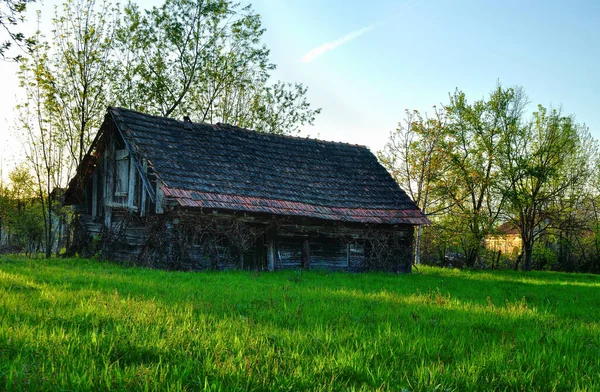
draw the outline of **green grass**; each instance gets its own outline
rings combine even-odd
[[[274,273],[230,272],[184,273],[122,267],[114,264],[80,259],[35,260],[5,256],[0,259],[0,390],[275,390],[479,390],[600,390],[600,276],[551,273],[480,272],[422,268],[410,275],[367,274],[285,271]]]

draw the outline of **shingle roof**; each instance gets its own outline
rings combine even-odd
[[[362,146],[304,138],[261,133],[223,124],[193,123],[149,115],[121,108],[109,108],[109,112],[122,135],[146,159],[156,175],[164,184],[163,191],[166,197],[183,207],[195,207],[299,216],[349,222],[397,224],[430,224],[427,219],[366,147]]]

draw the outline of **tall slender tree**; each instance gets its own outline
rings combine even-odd
[[[49,68],[49,46],[39,31],[35,35],[36,43],[32,49],[31,55],[23,59],[20,66],[19,75],[20,85],[25,93],[24,101],[17,106],[19,129],[23,132],[25,156],[35,176],[36,182],[36,191],[41,204],[42,212],[44,219],[44,237],[46,257],[50,257],[54,238],[53,223],[53,207],[50,195],[52,191],[60,182],[64,160],[60,142],[61,134],[55,126],[53,113],[56,113],[56,101],[52,93],[53,78]]]
[[[399,123],[397,128],[390,136],[383,150],[378,152],[379,159],[409,196],[426,215],[435,216],[449,207],[444,196],[437,191],[436,183],[445,170],[445,159],[442,149],[446,123],[447,119],[444,112],[434,107],[434,113],[433,117],[422,116],[418,111],[406,111],[405,119]],[[420,225],[417,229],[414,264],[420,264],[421,250],[422,227]]]
[[[53,51],[50,64],[53,81],[48,87],[57,101],[55,117],[63,139],[67,146],[72,162],[71,167],[75,166],[81,161],[89,146],[94,134],[100,125],[111,97],[111,56],[117,20],[117,9],[106,0],[66,0],[61,6],[55,8],[55,14],[52,21],[53,27],[52,45]]]

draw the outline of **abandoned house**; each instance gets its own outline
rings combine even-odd
[[[154,116],[120,108],[108,108],[103,124],[70,183],[65,196],[65,203],[73,206],[76,216],[72,252],[87,255],[99,253],[103,258],[160,268],[193,270],[238,268],[260,270],[275,270],[283,268],[324,268],[349,271],[380,270],[410,272],[414,225],[429,224],[428,220],[366,147],[313,139],[260,133],[221,123],[213,125]]]

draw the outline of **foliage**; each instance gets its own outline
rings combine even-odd
[[[24,22],[27,6],[36,0],[3,0],[0,3],[0,31],[2,31],[8,35],[8,39],[0,41],[0,56],[3,60],[7,60],[7,53],[15,43],[19,48],[26,49],[34,45],[35,41],[31,38],[26,37],[22,32],[17,32],[14,30],[17,25]],[[19,60],[22,56],[18,55],[12,59]]]
[[[503,141],[519,129],[519,123],[525,101],[520,90],[498,86],[490,95],[489,100],[479,100],[469,104],[464,93],[457,90],[450,98],[450,103],[444,107],[448,113],[448,125],[445,129],[443,154],[448,161],[447,169],[436,184],[449,200],[455,220],[462,233],[463,246],[467,265],[472,268],[478,259],[483,238],[489,233],[496,222],[503,206],[504,200],[503,196],[498,194],[498,182],[500,164],[498,152]]]
[[[275,273],[226,272],[182,273],[123,267],[81,259],[31,260],[4,256],[0,261],[0,388],[10,390],[25,387],[29,389],[112,390],[448,390],[598,390],[600,327],[597,318],[599,280],[598,276],[532,272],[526,276],[511,272],[478,272],[419,267],[419,272],[407,275],[381,274],[358,274],[282,271]]]
[[[122,10],[108,0],[64,0],[63,4],[55,9],[50,38],[40,30],[36,32],[28,54],[22,61],[18,75],[24,98],[17,106],[19,117],[17,131],[22,137],[27,163],[35,176],[36,192],[44,219],[44,247],[48,258],[56,237],[54,220],[58,219],[60,229],[68,222],[70,216],[48,197],[55,191],[64,188],[89,149],[96,131],[100,128],[106,108],[111,103],[166,116],[190,115],[197,121],[226,121],[235,125],[273,133],[299,132],[301,126],[312,124],[320,109],[312,109],[306,98],[307,88],[302,85],[280,82],[269,84],[270,72],[276,67],[268,60],[269,51],[261,41],[264,30],[259,16],[248,6],[243,7],[231,0],[166,0],[163,5],[144,11],[131,2]],[[9,3],[17,14],[7,21],[12,23],[30,0]]]
[[[65,0],[60,8],[56,7],[52,22],[53,30],[51,45],[54,51],[49,65],[53,83],[47,87],[56,102],[56,106],[53,111],[57,125],[61,131],[61,137],[70,158],[69,167],[74,168],[83,158],[100,126],[110,98],[110,61],[117,20],[117,9],[106,0]]]
[[[50,59],[50,48],[39,31],[35,35],[36,42],[29,56],[21,61],[18,78],[25,95],[22,102],[17,105],[19,129],[22,133],[25,158],[28,166],[31,170],[35,179],[35,192],[41,207],[44,229],[44,244],[46,257],[50,257],[54,237],[52,219],[53,207],[50,195],[53,189],[60,186],[65,166],[62,144],[63,142],[61,130],[56,124],[54,115],[57,107],[56,97],[52,94],[53,76],[49,65]]]
[[[556,109],[549,110],[540,105],[530,121],[524,117],[528,99],[521,87],[505,88],[498,84],[487,98],[470,103],[464,93],[457,89],[441,112],[434,107],[434,118],[429,118],[417,112],[407,112],[406,118],[389,140],[384,150],[379,152],[379,159],[420,208],[430,217],[436,227],[419,228],[416,261],[420,260],[419,250],[423,241],[423,261],[434,264],[485,268],[499,265],[502,257],[483,251],[483,239],[500,224],[507,222],[518,229],[523,245],[522,253],[515,258],[514,269],[524,260],[523,269],[548,268],[572,271],[599,271],[598,223],[598,146],[586,127],[576,123],[573,116],[566,116]]]
[[[535,240],[562,214],[566,213],[565,205],[559,210],[553,208],[580,194],[579,189],[583,189],[590,173],[588,160],[589,156],[583,148],[580,129],[571,116],[564,116],[556,109],[549,111],[540,105],[531,124],[509,138],[503,151],[504,159],[503,174],[506,179],[507,212],[519,230],[522,239],[526,270],[531,269],[531,258]]]
[[[114,41],[117,59],[114,63],[114,91],[119,105],[148,113],[173,117],[189,116],[192,120],[212,123],[222,122],[266,132],[279,133],[297,132],[300,126],[312,124],[320,109],[311,109],[306,97],[307,88],[302,85],[279,82],[269,85],[270,72],[276,68],[269,60],[269,51],[260,40],[264,32],[259,15],[254,13],[251,7],[224,0],[166,0],[163,5],[142,11],[136,4],[128,3]]]
[[[36,253],[41,250],[44,239],[44,220],[41,205],[37,199],[31,199],[21,204],[20,209],[16,211],[16,214],[12,220],[11,225],[12,233],[16,239],[16,245],[20,248],[25,249],[28,254]]]
[[[391,133],[388,141],[385,146],[384,150],[378,152],[379,159],[390,172],[394,178],[423,212],[427,214],[434,215],[444,208],[440,204],[440,195],[435,193],[437,189],[434,185],[445,172],[445,157],[442,150],[443,137],[447,120],[443,111],[438,111],[434,106],[434,116],[430,118],[422,115],[417,111],[406,111],[404,121],[399,123],[397,129]]]
[[[447,119],[443,112],[434,108],[434,118],[424,117],[417,111],[411,112],[407,110],[404,121],[400,123],[395,131],[391,133],[383,151],[378,151],[378,157],[380,161],[390,172],[393,177],[408,194],[425,215],[434,216],[445,210],[449,206],[444,203],[444,195],[437,192],[439,188],[435,185],[446,170],[446,160],[442,150],[443,142],[443,135]],[[418,227],[417,231],[415,251],[415,264],[420,264],[421,254],[422,228]]]
[[[10,184],[0,186],[0,248],[5,246],[9,249],[25,249],[29,252],[33,252],[39,249],[44,237],[43,217],[40,205],[35,196],[35,182],[28,168],[24,165],[20,165],[9,173]]]

